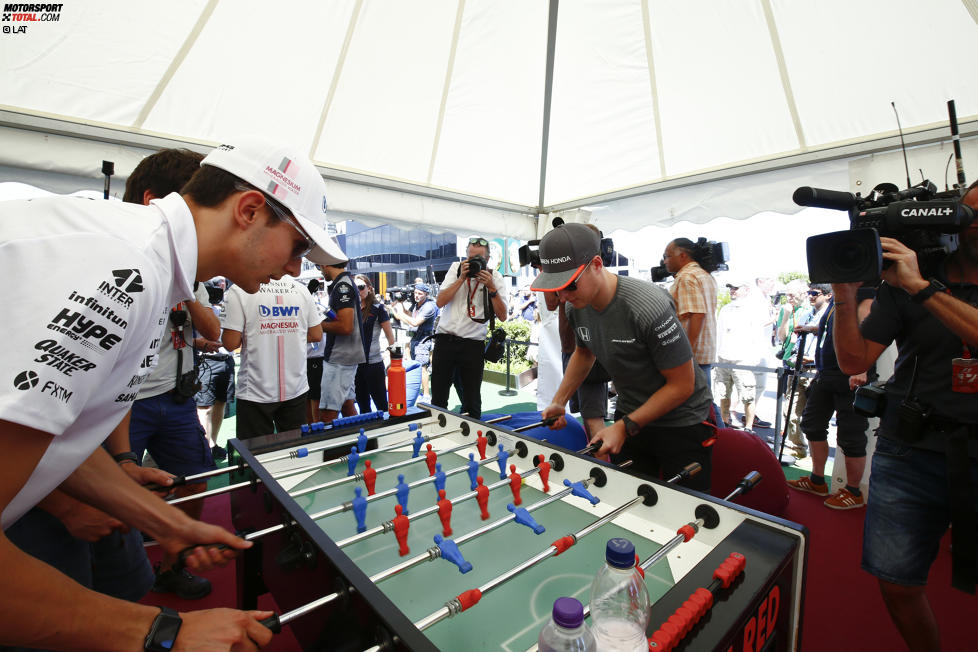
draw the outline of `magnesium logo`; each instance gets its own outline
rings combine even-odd
[[[36,387],[39,381],[39,377],[37,373],[31,370],[25,370],[17,375],[14,380],[14,387],[19,390],[25,391]]]
[[[299,312],[299,306],[273,306],[259,305],[259,312],[261,317],[270,317],[274,318],[281,317],[287,317],[298,316]]]
[[[142,278],[138,269],[125,269],[123,270],[113,270],[112,273],[115,286],[128,293],[138,293],[143,291]]]

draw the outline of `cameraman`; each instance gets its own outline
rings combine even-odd
[[[706,373],[708,385],[711,381],[711,371],[716,360],[717,348],[717,330],[716,319],[718,286],[713,276],[702,267],[695,256],[695,244],[687,238],[679,238],[670,242],[665,249],[662,259],[667,270],[676,279],[669,290],[676,305],[677,316],[686,333],[693,351],[695,362]],[[748,423],[745,428],[752,428],[754,424]]]
[[[462,412],[476,418],[481,418],[481,387],[484,365],[484,353],[487,328],[485,324],[493,313],[499,322],[507,319],[507,304],[503,293],[498,292],[505,282],[498,271],[488,269],[489,243],[485,238],[473,237],[468,242],[465,260],[453,264],[447,272],[436,299],[436,305],[443,310],[437,327],[431,369],[432,405],[447,408],[449,391],[457,369],[460,375],[462,390]]]
[[[414,329],[410,342],[410,354],[412,359],[417,361],[422,366],[421,379],[421,390],[424,395],[429,395],[429,388],[428,371],[430,367],[431,353],[433,345],[434,326],[438,311],[434,303],[428,300],[430,292],[429,286],[423,283],[416,283],[413,294],[414,306],[410,315],[406,312],[401,302],[395,304],[395,315],[403,323],[408,325]]]
[[[978,222],[960,231],[960,246],[928,281],[919,271],[916,253],[894,238],[880,237],[884,259],[892,264],[881,274],[884,281],[866,319],[860,324],[856,313],[858,283],[833,284],[835,299],[834,340],[840,369],[847,374],[865,373],[890,343],[897,341],[898,355],[893,375],[886,385],[887,399],[872,464],[870,493],[864,527],[863,568],[877,577],[889,613],[910,649],[940,649],[940,638],[936,620],[925,593],[928,574],[948,525],[952,523],[952,584],[965,591],[975,592],[976,556],[976,489],[978,482],[978,381],[972,361],[978,348]],[[962,202],[978,209],[978,191],[973,183]]]

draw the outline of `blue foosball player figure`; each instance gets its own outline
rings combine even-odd
[[[445,559],[457,565],[461,573],[466,573],[472,570],[472,564],[464,559],[456,543],[450,539],[446,539],[439,534],[434,535],[434,541],[441,551],[441,556]]]
[[[410,488],[404,481],[404,474],[398,474],[398,483],[396,486],[396,500],[402,508],[404,516],[409,515],[408,506],[408,499]]]
[[[500,471],[500,479],[504,481],[507,477],[506,472],[506,464],[509,454],[504,448],[504,444],[498,444],[498,452],[497,461]]]
[[[361,533],[366,531],[366,518],[367,500],[362,495],[362,488],[358,486],[354,488],[355,493],[355,497],[352,502],[352,507],[357,523],[357,532]]]

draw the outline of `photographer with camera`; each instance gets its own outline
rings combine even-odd
[[[703,469],[686,484],[697,491],[710,491],[713,427],[706,423],[712,399],[703,371],[695,364],[687,336],[679,323],[669,293],[653,284],[608,272],[602,259],[599,234],[584,224],[567,223],[550,231],[541,241],[539,250],[542,272],[532,284],[535,290],[555,293],[569,304],[567,316],[574,329],[577,344],[552,403],[542,413],[543,418],[557,417],[551,429],[565,427],[565,407],[573,392],[585,380],[596,358],[601,362],[615,384],[618,395],[615,423],[591,435],[591,441],[603,441],[596,455],[624,456],[635,461],[634,469],[655,476],[669,477],[693,461],[699,463]]]
[[[939,650],[940,638],[936,620],[925,593],[928,573],[949,523],[952,527],[952,584],[973,594],[978,566],[976,559],[976,495],[978,486],[978,369],[975,365],[978,342],[978,222],[959,229],[959,247],[932,271],[921,274],[917,252],[893,237],[879,237],[884,259],[890,265],[881,273],[884,281],[866,319],[860,323],[857,312],[857,291],[861,283],[832,283],[835,297],[834,341],[840,369],[847,374],[865,373],[889,344],[896,340],[898,355],[893,376],[886,384],[886,405],[882,414],[872,466],[870,491],[864,528],[863,568],[877,577],[889,613],[910,649]],[[978,208],[978,190],[972,183],[961,203]]]
[[[471,237],[466,248],[466,259],[452,264],[447,272],[436,299],[436,305],[443,310],[436,330],[431,377],[432,405],[447,408],[449,392],[458,369],[462,388],[462,412],[476,418],[481,417],[481,386],[483,375],[487,324],[492,316],[501,322],[507,319],[504,279],[498,271],[488,269],[489,243],[485,238]]]
[[[413,293],[414,305],[410,315],[405,311],[402,303],[395,304],[394,309],[395,315],[401,322],[410,326],[414,329],[410,342],[410,356],[421,365],[421,390],[423,395],[429,395],[429,380],[428,375],[431,362],[431,353],[433,346],[434,326],[438,311],[434,302],[429,300],[430,289],[428,285],[419,282],[415,284],[415,288]]]

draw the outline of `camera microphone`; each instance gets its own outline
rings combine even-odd
[[[792,200],[799,206],[824,208],[834,210],[843,210],[847,211],[859,203],[859,199],[852,193],[807,187],[798,187],[793,194]]]

